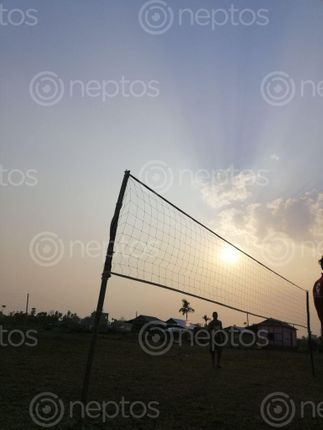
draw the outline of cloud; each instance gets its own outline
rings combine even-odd
[[[261,241],[267,236],[272,233],[280,233],[298,242],[303,242],[309,240],[323,240],[323,194],[316,191],[311,191],[297,197],[293,197],[285,199],[281,198],[265,203],[252,203],[229,208],[223,210],[218,214],[222,231],[230,232],[234,231],[237,236],[247,234],[257,241]]]
[[[253,194],[253,190],[257,187],[267,185],[269,181],[267,177],[268,171],[264,170],[255,171],[251,170],[246,170],[238,171],[232,167],[228,169],[216,171],[211,183],[204,183],[201,181],[198,185],[201,191],[203,200],[210,206],[213,208],[222,208],[237,203],[242,203],[248,200]]]

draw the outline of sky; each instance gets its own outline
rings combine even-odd
[[[303,288],[310,290],[321,273],[316,261],[323,253],[323,183],[320,152],[322,139],[323,73],[322,40],[323,1],[314,0],[171,1],[113,0],[27,1],[9,0],[0,3],[0,45],[2,64],[0,72],[1,133],[0,152],[1,232],[1,301],[9,311],[25,309],[26,292],[30,293],[32,306],[40,310],[71,310],[85,316],[95,309],[109,227],[123,174],[126,169],[186,211]],[[177,316],[183,295],[160,290],[155,287],[111,278],[105,308],[112,317],[133,317],[136,312],[165,318]],[[202,315],[213,312],[214,306],[193,298],[194,322],[202,322]],[[219,308],[225,324],[243,324],[245,316]],[[318,331],[318,321],[312,306],[313,331]]]

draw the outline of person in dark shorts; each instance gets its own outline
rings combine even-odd
[[[317,281],[315,283],[313,290],[313,295],[315,307],[317,311],[318,316],[320,320],[321,326],[321,343],[323,343],[323,274],[322,272],[322,277]],[[323,271],[323,256],[319,262],[319,263]]]
[[[213,318],[209,324],[208,324],[207,328],[210,334],[210,350],[212,361],[213,367],[221,368],[222,351],[223,351],[224,338],[222,322],[218,318],[218,313],[213,311]]]

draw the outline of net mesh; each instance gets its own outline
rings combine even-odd
[[[112,273],[146,282],[157,284],[213,301],[256,315],[273,318],[306,327],[305,291],[279,276],[221,238],[212,233],[140,183],[130,175],[127,186],[119,219],[112,269]]]

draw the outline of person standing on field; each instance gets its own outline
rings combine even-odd
[[[320,320],[321,326],[321,342],[323,342],[323,272],[321,278],[317,281],[315,282],[313,290],[313,295],[315,307],[317,311],[318,316]],[[319,263],[323,271],[323,256],[319,262]]]
[[[210,334],[210,350],[212,361],[212,366],[214,367],[221,368],[222,351],[223,349],[224,339],[222,322],[218,318],[218,313],[213,311],[213,318],[207,326],[207,328]]]

